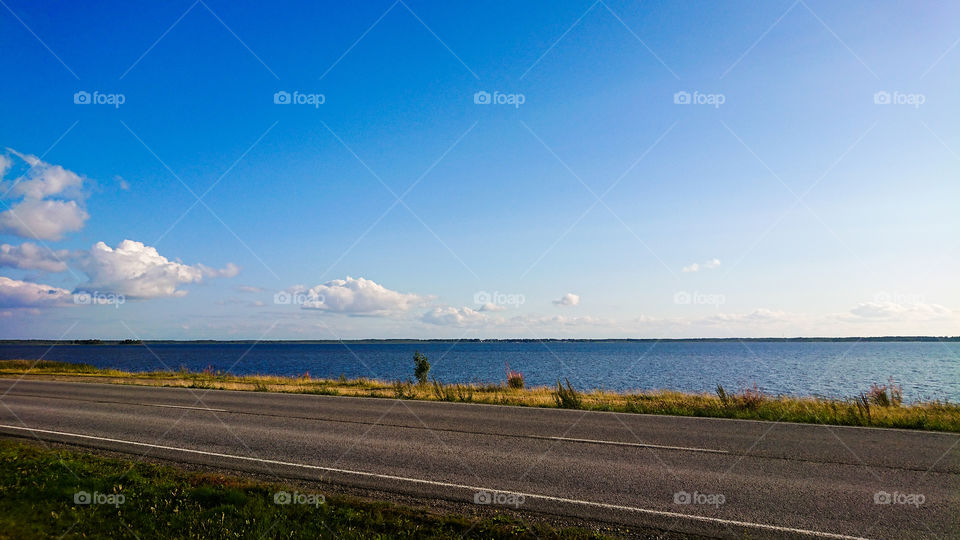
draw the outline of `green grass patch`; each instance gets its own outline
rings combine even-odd
[[[388,503],[371,502],[340,496],[328,496],[319,504],[276,504],[275,495],[280,492],[312,496],[321,495],[289,486],[253,481],[233,476],[187,472],[172,467],[104,457],[73,450],[53,450],[18,441],[0,440],[0,538],[250,538],[577,538],[601,538],[595,534],[581,529],[554,529],[544,525],[529,525],[505,514],[492,519],[436,514]],[[77,493],[85,493],[100,504],[78,504]]]

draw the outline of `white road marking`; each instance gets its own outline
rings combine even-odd
[[[204,407],[185,406],[161,404],[135,403],[133,405],[149,406],[156,407],[178,408],[183,409],[199,410],[221,412],[229,412],[228,410],[224,409]]]
[[[0,424],[0,428],[57,435],[132,445],[216,457],[286,466],[373,478],[401,481],[426,485],[476,491],[486,491],[521,496],[527,499],[536,499],[605,509],[625,511],[649,515],[752,528],[770,531],[800,534],[820,538],[829,538],[843,540],[870,540],[866,538],[812,530],[694,515],[619,505],[536,494],[509,491],[437,481],[327,467],[198,450],[87,435],[34,428]]]
[[[700,452],[725,454],[729,454],[729,451],[723,450],[693,447],[670,446],[644,443],[627,442],[572,438],[552,436],[548,436],[528,435],[532,438],[565,441],[622,446],[627,446],[651,448]]]

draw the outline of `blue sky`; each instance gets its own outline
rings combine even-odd
[[[449,2],[275,3],[188,1],[145,6],[111,1],[89,6],[4,0],[0,30],[6,76],[0,88],[0,144],[5,172],[0,210],[0,338],[104,338],[631,337],[959,334],[960,288],[957,283],[960,134],[957,127],[958,7],[947,4],[792,2]]]

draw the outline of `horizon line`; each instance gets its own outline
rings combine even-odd
[[[539,342],[547,341],[559,342],[662,342],[733,341],[959,341],[960,336],[907,335],[903,336],[890,335],[886,336],[846,336],[836,337],[814,336],[774,337],[717,337],[657,338],[563,338],[559,337],[531,338],[518,337],[512,338],[366,338],[344,339],[276,339],[272,340],[256,339],[161,339],[97,338],[69,339],[23,338],[0,339],[0,344],[31,343],[78,344],[115,343],[125,344],[146,343],[321,343],[326,344],[376,342]]]

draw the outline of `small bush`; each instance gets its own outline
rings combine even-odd
[[[506,370],[507,386],[512,389],[523,389],[525,386],[525,382],[523,374],[518,371],[511,370],[508,364]]]
[[[875,405],[882,407],[899,407],[902,403],[902,385],[897,385],[891,377],[888,384],[882,385],[872,384],[870,389],[866,394],[866,398]]]
[[[457,397],[454,388],[444,384],[434,378],[432,388],[434,394],[439,401],[456,401]]]
[[[412,383],[409,381],[396,381],[393,386],[394,396],[398,399],[413,399],[415,396],[415,392]]]
[[[574,389],[568,379],[566,379],[566,388],[558,379],[557,384],[557,389],[553,394],[554,400],[559,408],[578,409],[582,408],[582,398],[578,392]]]
[[[862,393],[853,399],[855,403],[859,417],[869,422],[871,418],[870,409],[871,398]]]
[[[753,388],[746,388],[737,396],[740,405],[744,408],[754,410],[756,409],[765,401],[766,397],[754,382]]]
[[[471,385],[464,385],[458,384],[454,387],[457,395],[457,399],[462,402],[472,402],[474,390]]]
[[[730,402],[730,398],[724,388],[721,384],[717,384],[716,388],[716,392],[719,399],[720,399],[721,403],[724,407],[728,406]]]
[[[426,356],[416,351],[414,355],[415,371],[414,373],[416,378],[420,384],[424,384],[428,381],[428,377],[431,366]]]

